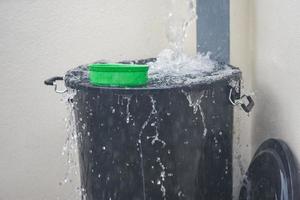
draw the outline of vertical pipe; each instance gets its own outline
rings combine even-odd
[[[230,61],[230,4],[229,0],[197,0],[197,12],[198,16],[197,27],[197,51],[203,53],[212,52],[212,58],[217,60],[220,62],[229,63]]]

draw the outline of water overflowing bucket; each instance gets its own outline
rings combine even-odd
[[[64,78],[68,91],[75,92],[72,100],[78,138],[81,184],[85,192],[84,197],[88,200],[142,200],[178,200],[182,199],[195,200],[202,199],[213,200],[232,199],[232,147],[233,109],[234,99],[240,98],[239,87],[241,73],[238,69],[234,68],[227,74],[221,76],[211,73],[206,79],[192,84],[179,84],[171,83],[167,85],[157,81],[149,81],[148,85],[140,87],[123,88],[119,87],[97,86],[90,84],[86,65],[69,71]],[[53,85],[57,79],[62,79],[58,77],[47,80],[46,84]],[[133,64],[146,64],[154,60],[140,60]],[[252,102],[244,108],[251,110]]]

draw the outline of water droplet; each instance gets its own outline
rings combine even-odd
[[[173,173],[168,173],[168,176],[171,177],[173,176]]]
[[[178,194],[179,197],[182,196],[182,191],[179,191]]]

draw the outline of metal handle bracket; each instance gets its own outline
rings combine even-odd
[[[253,98],[249,95],[244,95],[237,99],[238,98],[233,98],[233,92],[234,88],[231,88],[229,94],[229,100],[231,104],[235,106],[240,105],[242,108],[246,113],[250,113],[255,105]]]
[[[66,92],[67,91],[66,87],[64,90],[59,90],[58,88],[57,81],[62,81],[64,80],[62,76],[56,76],[51,78],[50,78],[44,81],[44,84],[50,86],[54,86],[54,89],[56,93],[62,94]]]

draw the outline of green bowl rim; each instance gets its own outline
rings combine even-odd
[[[89,69],[89,71],[96,72],[146,72],[149,70],[149,66],[147,65],[130,64],[112,63],[100,63],[96,64],[92,64],[88,65]]]

